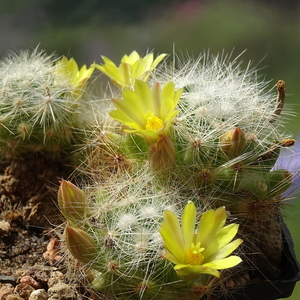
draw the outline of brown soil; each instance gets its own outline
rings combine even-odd
[[[52,159],[37,154],[22,159],[14,160],[2,165],[0,169],[0,300],[28,300],[40,299],[73,300],[82,298],[81,293],[78,292],[79,286],[71,283],[71,279],[66,275],[68,263],[59,254],[59,241],[52,229],[58,224],[62,223],[63,219],[57,208],[56,199],[57,190],[60,178],[67,178],[72,170],[62,160]]]

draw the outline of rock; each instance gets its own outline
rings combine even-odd
[[[48,287],[50,288],[59,283],[63,281],[64,277],[64,274],[62,272],[58,271],[54,271],[50,273],[50,276],[48,282]]]
[[[27,269],[20,269],[16,270],[16,275],[17,277],[21,277],[25,276],[28,271]]]
[[[57,284],[50,288],[49,288],[48,292],[49,298],[48,300],[77,300],[78,298],[78,294],[76,290],[71,286],[64,283],[57,283]]]
[[[11,294],[13,295],[8,295],[6,299],[7,300],[23,300],[25,299],[20,296],[16,294]]]
[[[14,289],[13,285],[6,283],[8,284],[3,284],[0,289],[0,300],[6,300],[8,295],[13,294],[14,290]]]
[[[44,289],[38,289],[34,291],[33,291],[30,296],[28,300],[46,300],[48,299],[48,295]]]
[[[4,284],[7,283],[14,285],[16,284],[16,278],[14,276],[8,275],[0,275],[0,283]]]
[[[19,283],[15,288],[14,292],[22,297],[22,299],[27,300],[29,299],[29,297],[31,294],[35,289],[31,286],[25,283]]]
[[[46,289],[47,287],[47,283],[49,279],[49,276],[52,271],[56,269],[57,268],[52,267],[48,267],[44,265],[36,265],[32,267],[22,276],[29,276],[34,279],[34,280],[39,286],[35,285],[37,284],[32,284],[28,283],[36,289],[40,289],[42,288]]]
[[[60,241],[56,238],[51,238],[47,246],[47,250],[43,255],[44,258],[49,261],[50,265],[52,265],[63,257],[59,255],[60,247]]]
[[[27,284],[31,286],[35,289],[37,289],[41,288],[41,286],[35,279],[30,276],[26,275],[28,276],[24,276],[20,279],[20,283],[22,283]]]
[[[10,230],[10,223],[6,221],[0,221],[0,234],[2,235],[7,234]]]

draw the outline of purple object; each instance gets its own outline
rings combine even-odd
[[[289,148],[282,148],[279,156],[272,170],[281,169],[285,169],[293,173],[293,183],[291,187],[284,193],[284,197],[288,199],[289,198],[293,197],[294,199],[295,194],[300,191],[300,136],[299,138],[293,147]]]

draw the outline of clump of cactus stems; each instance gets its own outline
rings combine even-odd
[[[59,213],[53,202],[54,195],[46,186],[57,187],[59,178],[68,176],[78,164],[80,153],[77,148],[83,146],[86,131],[89,127],[92,113],[90,105],[90,100],[86,92],[87,82],[94,71],[94,67],[87,68],[85,65],[79,69],[75,59],[60,58],[45,53],[37,48],[32,51],[23,51],[11,54],[0,61],[0,173],[4,174],[1,180],[1,197],[13,207],[18,206],[21,210],[24,223],[28,224],[32,223],[36,226],[48,226]]]
[[[33,52],[26,51],[10,55],[0,61],[0,91],[1,95],[0,102],[0,145],[1,157],[7,159],[19,157],[27,153],[43,153],[49,157],[53,157],[74,151],[74,145],[78,145],[82,140],[83,132],[88,122],[87,105],[83,95],[86,84],[93,71],[93,67],[88,69],[84,65],[80,70],[74,59],[69,60],[65,57],[58,59],[54,56],[48,55],[36,48]]]
[[[98,121],[97,138],[90,143],[95,146],[87,160],[87,168],[95,172],[95,179],[83,190],[63,179],[59,190],[58,199],[61,211],[67,220],[65,231],[66,244],[71,254],[82,263],[87,273],[93,276],[92,286],[108,299],[199,299],[205,295],[212,295],[228,286],[236,288],[257,278],[272,279],[280,277],[280,262],[282,250],[282,235],[278,219],[281,194],[291,186],[291,173],[283,169],[272,170],[281,148],[293,146],[294,142],[284,131],[284,109],[285,88],[282,79],[276,83],[277,94],[266,90],[267,83],[258,80],[256,71],[249,68],[244,71],[238,62],[227,57],[211,57],[204,54],[197,59],[183,62],[177,66],[161,63],[166,55],[162,54],[155,59],[152,53],[141,58],[135,51],[128,56],[124,55],[119,66],[104,56],[102,65],[94,64],[96,68],[108,76],[117,88],[113,92],[110,109],[106,102]]]

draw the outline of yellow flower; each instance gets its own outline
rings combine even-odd
[[[72,92],[75,97],[78,98],[82,95],[84,89],[87,81],[90,77],[94,71],[94,67],[87,68],[86,65],[82,66],[80,70],[79,71],[78,65],[74,59],[72,57],[69,61],[64,55],[61,60],[57,61],[56,66],[56,72],[59,78],[66,78],[70,83],[74,90]]]
[[[95,64],[95,67],[110,78],[115,85],[122,88],[126,87],[130,87],[134,86],[135,80],[138,79],[145,81],[147,81],[151,71],[162,61],[167,54],[160,54],[154,61],[153,53],[151,53],[142,58],[135,50],[129,55],[124,55],[118,68],[111,60],[104,56],[102,56],[104,63],[103,65]]]
[[[174,117],[180,112],[175,109],[182,92],[182,89],[175,91],[174,82],[169,82],[161,89],[159,82],[154,85],[152,91],[149,87],[148,84],[140,80],[136,80],[134,90],[126,89],[123,92],[123,99],[111,99],[117,109],[110,112],[110,116],[116,120],[126,125],[125,132],[129,133],[133,133],[143,137],[147,141],[151,144],[155,143],[158,139],[159,134],[168,136]]]
[[[209,210],[204,213],[200,220],[197,232],[195,232],[196,216],[196,209],[193,202],[189,202],[185,207],[182,216],[182,225],[181,227],[177,216],[172,211],[165,211],[164,216],[164,221],[161,226],[160,233],[164,241],[164,245],[167,250],[163,257],[176,264],[174,268],[179,276],[190,278],[196,277],[202,274],[207,274],[219,277],[220,275],[219,270],[230,268],[238,264],[242,261],[240,257],[233,255],[229,256],[242,242],[241,238],[232,241],[238,230],[238,224],[231,224],[224,227],[226,219],[226,212],[224,207],[221,207],[216,210]]]

